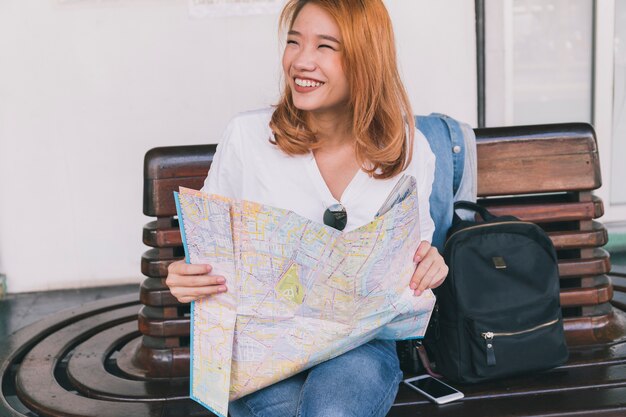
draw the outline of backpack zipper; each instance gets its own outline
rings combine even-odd
[[[493,341],[494,337],[513,336],[527,333],[535,331],[552,325],[558,322],[560,318],[556,318],[546,323],[541,324],[528,329],[523,330],[514,332],[482,332],[481,335],[485,340],[486,345],[487,365],[490,366],[495,366],[496,364],[495,352],[493,346]]]
[[[533,225],[539,227],[535,223],[523,221],[502,221],[504,222],[489,223],[485,224],[481,224],[464,228],[455,232],[451,235],[447,239],[444,245],[444,251],[447,246],[448,242],[450,242],[453,237],[459,233],[475,229],[486,227],[497,226],[507,224],[528,224]]]

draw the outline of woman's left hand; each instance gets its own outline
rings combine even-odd
[[[438,250],[427,241],[422,241],[416,251],[413,261],[417,266],[409,285],[416,296],[421,295],[423,291],[429,288],[436,288],[442,284],[448,273],[448,267],[445,263],[443,257],[439,254]]]

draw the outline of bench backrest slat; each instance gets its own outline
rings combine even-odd
[[[476,129],[478,147],[478,196],[490,196],[541,193],[575,190],[593,190],[601,186],[601,179],[595,133],[591,125],[578,123],[552,125],[522,126]]]

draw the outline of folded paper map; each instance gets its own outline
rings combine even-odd
[[[427,291],[417,298],[408,285],[415,268],[413,257],[419,243],[419,217],[415,180],[410,176],[410,183],[392,207],[371,222],[352,231],[342,232],[303,217],[290,211],[248,201],[236,200],[183,188],[175,196],[187,263],[213,265],[212,274],[226,277],[227,292],[205,298],[192,304],[191,353],[191,397],[219,416],[227,416],[228,402],[284,379],[374,339],[407,339],[423,337],[435,300],[432,292]]]

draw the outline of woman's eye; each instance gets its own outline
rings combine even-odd
[[[319,48],[328,48],[332,50],[335,50],[332,46],[324,44],[319,45]]]
[[[287,40],[287,44],[293,44],[297,45],[297,42],[294,40]]]

